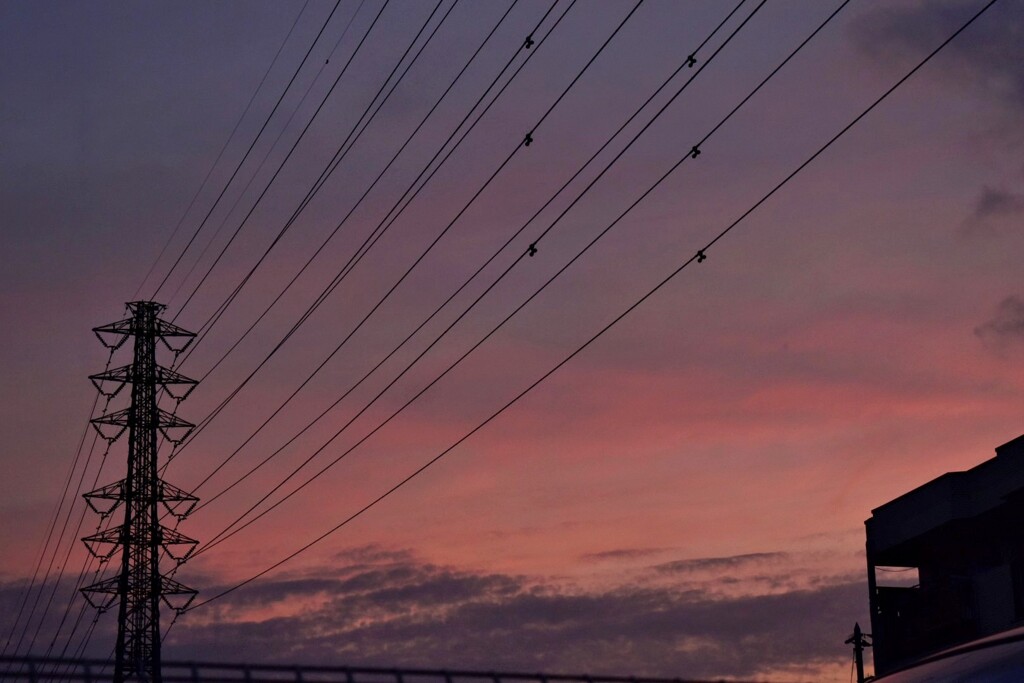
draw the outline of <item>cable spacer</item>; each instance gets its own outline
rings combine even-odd
[[[693,68],[697,62],[697,60],[694,54],[689,54],[686,60],[686,67]]]
[[[533,39],[532,34],[531,34],[526,37],[524,44],[524,49],[530,49],[535,43]]]
[[[695,159],[701,154],[701,151],[697,145],[693,146],[690,152],[690,158]]]
[[[536,253],[537,255],[538,250],[536,246],[536,243],[531,243],[528,248],[527,252],[528,256],[533,257]]]
[[[707,257],[703,249],[697,252],[696,259],[698,263],[702,263]]]
[[[524,139],[524,143],[523,144],[528,147],[533,142],[532,131],[531,131],[526,134],[526,135]]]

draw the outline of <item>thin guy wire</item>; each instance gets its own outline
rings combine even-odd
[[[25,622],[23,629],[15,647],[13,654],[17,654],[30,627],[32,619],[35,615],[41,598],[44,591],[53,567],[54,562],[58,554],[60,545],[66,532],[74,506],[72,501],[68,506],[61,529],[58,535],[45,573]],[[94,436],[80,474],[76,492],[80,491],[86,473],[91,462],[97,440],[98,432]],[[108,370],[111,363],[113,355],[113,350],[111,350],[105,366],[104,371]],[[107,409],[109,408],[110,398],[108,397],[105,402],[104,407],[101,414],[106,414]],[[91,423],[90,421],[86,426],[87,431]],[[97,393],[97,402],[100,397]],[[86,431],[83,436],[88,433]]]
[[[98,392],[89,411],[89,418],[81,436],[74,460],[68,472],[63,493],[54,511],[50,526],[40,550],[38,559],[31,579],[27,588],[23,591],[21,601],[15,619],[12,624],[2,651],[0,651],[0,657],[5,655],[22,616],[29,596],[32,592],[47,551],[61,511],[66,500],[68,491],[80,458],[84,448],[84,444],[89,432],[90,422],[94,414],[99,401]]]
[[[75,596],[79,594],[79,589],[84,586],[84,580],[88,572],[90,560],[97,560],[96,576],[107,561],[93,557],[91,553],[87,553],[83,567],[80,571],[66,605],[65,610],[45,656],[49,656],[54,647],[69,613]],[[92,490],[96,489],[110,452],[111,444],[108,443],[103,454],[92,485]],[[101,516],[96,527],[97,534],[104,529],[104,521],[108,530],[113,523],[113,519],[109,516]],[[83,505],[83,509],[74,537],[79,535],[88,507]],[[68,638],[68,643],[78,627],[79,618],[73,626]],[[65,561],[65,565],[70,559],[70,554],[72,546],[70,546]],[[85,608],[85,603],[83,599],[81,607]]]
[[[42,614],[26,650],[28,654],[33,648],[52,605],[55,596],[59,588],[72,553],[79,540],[77,537],[80,533],[88,508],[84,501],[81,505],[82,510],[75,529],[69,541],[68,546],[58,570],[57,578],[54,582]],[[103,453],[100,465],[94,478],[94,489],[101,475],[103,466],[106,462],[112,444],[108,442]],[[86,472],[83,468],[82,476],[79,481],[78,490],[81,491]],[[68,518],[70,520],[70,508]]]
[[[85,442],[90,431],[91,422],[99,402],[100,394],[96,392],[92,406],[89,411],[89,415],[82,433],[71,468],[70,467],[60,501],[54,512],[54,515],[34,571],[29,586],[23,594],[22,601],[15,620],[8,635],[4,648],[0,652],[0,656],[6,655],[7,649],[22,615],[27,599],[33,588],[43,561],[64,502],[83,450]],[[109,369],[114,352],[110,349],[104,370]],[[87,468],[92,455],[91,450],[95,445],[95,438],[84,467]]]

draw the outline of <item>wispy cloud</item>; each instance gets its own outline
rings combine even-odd
[[[974,330],[974,334],[978,337],[991,349],[997,353],[1004,354],[1012,347],[1024,343],[1024,300],[1017,296],[1011,295],[1002,300],[998,305],[992,318],[978,326]]]
[[[730,598],[687,582],[646,585],[628,584],[608,589],[583,589],[533,577],[467,571],[413,561],[392,562],[390,557],[379,565],[325,580],[322,567],[309,577],[266,582],[224,598],[213,615],[200,613],[181,621],[166,648],[167,657],[184,656],[200,659],[234,659],[444,667],[476,667],[514,670],[595,671],[691,677],[750,676],[834,665],[845,660],[842,638],[854,620],[863,618],[865,589],[860,581],[823,581],[807,589]],[[723,567],[760,566],[785,557],[784,553],[760,553],[724,558],[705,558],[666,564],[664,571]],[[302,608],[281,610],[290,603]]]
[[[996,7],[982,20],[971,27],[971,39],[956,41],[948,47],[953,58],[946,61],[946,68],[930,70],[931,77],[946,79],[959,88],[968,88],[994,98],[1017,114],[1024,110],[1024,72],[1020,67],[1024,54],[1024,15],[1011,3],[1005,7]],[[977,10],[979,4],[966,0],[929,0],[910,3],[880,3],[862,15],[852,24],[851,35],[855,45],[880,64],[892,64],[901,60],[919,58],[939,44]]]
[[[962,231],[967,234],[996,234],[1002,231],[1007,220],[1024,215],[1024,194],[985,185],[982,189],[975,201],[970,214],[964,221],[962,225]]]
[[[784,560],[789,556],[785,553],[773,552],[769,553],[751,553],[732,556],[699,558],[679,560],[656,565],[655,569],[660,572],[672,574],[727,570],[734,570],[741,567],[746,567]]]
[[[657,565],[667,581],[644,583],[625,580],[616,586],[583,588],[548,578],[466,570],[420,561],[410,552],[368,546],[344,553],[359,563],[322,566],[255,583],[179,620],[164,647],[167,659],[293,663],[318,663],[620,673],[710,678],[728,676],[763,678],[783,671],[788,680],[842,666],[848,657],[842,641],[854,620],[864,620],[866,587],[862,581],[844,575],[794,583],[786,553],[763,553],[685,560]],[[43,625],[33,653],[41,655],[52,640],[59,655],[72,621],[53,639],[66,597],[74,594],[72,583],[64,581],[58,590],[58,603]],[[24,583],[0,584],[0,632],[8,632]],[[115,632],[113,612],[102,617],[86,654],[106,658]],[[190,582],[204,587],[204,595],[214,594],[228,583],[191,575]],[[697,572],[729,569],[728,575],[698,577]],[[93,617],[87,610],[74,644]],[[70,615],[77,615],[81,599],[75,596]],[[751,585],[736,593],[737,582]]]
[[[622,548],[584,554],[579,557],[582,561],[597,562],[644,559],[664,553],[667,550],[663,548]]]

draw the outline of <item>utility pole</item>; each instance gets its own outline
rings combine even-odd
[[[865,683],[866,679],[864,673],[864,649],[871,646],[871,634],[866,634],[862,633],[859,623],[855,622],[853,634],[844,642],[847,644],[852,644],[854,649],[854,657],[856,666],[857,678],[857,683]]]
[[[111,559],[120,549],[120,569],[118,574],[81,589],[89,603],[103,612],[118,604],[118,624],[113,681],[117,683],[133,680],[161,683],[160,602],[180,612],[188,606],[197,593],[160,572],[161,551],[180,564],[190,555],[197,542],[160,523],[164,511],[182,520],[190,513],[199,499],[161,480],[157,463],[161,436],[176,445],[187,437],[194,425],[157,406],[161,390],[178,403],[185,398],[197,383],[157,363],[156,353],[158,341],[177,355],[191,343],[195,335],[159,318],[165,306],[148,300],[127,303],[129,318],[93,329],[102,343],[114,351],[131,338],[135,338],[132,364],[89,376],[96,388],[109,399],[131,384],[131,405],[91,420],[96,431],[110,443],[128,431],[129,441],[126,478],[83,495],[91,508],[105,518],[123,506],[123,522],[82,539],[89,551],[103,563]]]

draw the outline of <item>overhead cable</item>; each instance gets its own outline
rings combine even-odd
[[[159,284],[154,291],[150,299],[155,299],[165,284],[208,220],[249,156],[300,72],[340,4],[341,0],[337,0],[308,49],[279,97],[243,156],[206,214]]]
[[[315,75],[311,78],[297,104],[292,108],[288,118],[278,131],[273,141],[266,147],[266,151],[242,188],[237,194],[230,208],[226,211],[215,229],[198,255],[192,260],[192,264],[181,278],[172,293],[164,299],[169,307],[173,305],[182,289],[186,286],[195,270],[202,262],[206,255],[217,240],[233,215],[266,165],[273,152],[277,149],[281,140],[304,105],[335,54],[348,34],[356,18],[361,12],[366,0],[361,0],[349,17],[344,28],[336,40],[327,57],[320,65]]]
[[[457,296],[474,279],[578,176],[643,110],[674,78],[685,67],[693,65],[696,55],[740,8],[746,0],[741,0],[732,10],[696,48],[690,52],[677,69],[663,82],[577,171],[561,188],[557,191],[473,274],[380,361],[297,433],[240,477],[211,497],[205,499],[203,505],[208,505],[246,479],[279,454],[338,405],[396,353]],[[606,167],[605,171],[624,153],[683,90],[714,60],[717,55],[735,36],[735,31],[677,91],[675,96],[658,111],[651,120]],[[378,398],[407,372],[417,361],[449,332],[484,296],[480,296],[466,308],[461,315],[440,333],[423,352],[396,377],[358,414],[353,419],[357,418]],[[270,420],[295,396],[296,390],[276,412],[228,456],[229,460],[248,444]],[[574,203],[594,185],[595,180],[583,190]],[[214,471],[199,484],[207,482],[218,470]],[[565,211],[556,221],[565,216]],[[483,294],[490,291],[496,282]],[[325,360],[316,371],[323,367]],[[312,374],[306,381],[312,380]]]
[[[257,373],[290,338],[318,305],[329,291],[325,290],[300,318],[282,338],[277,343],[257,366],[247,377],[232,390],[225,399],[204,418],[199,421],[196,428],[183,443],[178,450],[179,452],[188,446],[223,410],[230,402],[248,383]],[[478,106],[512,63],[516,55],[521,50],[526,48],[520,47],[507,63],[482,96],[481,96],[459,124],[453,130],[447,141],[443,144],[434,158],[427,165],[409,188],[392,208],[378,226],[378,228],[383,224],[392,213],[408,195],[419,179],[424,174],[431,164],[444,149],[448,142],[454,137],[465,122],[472,114]],[[465,133],[459,142],[465,139],[465,135],[471,131],[493,104],[497,100],[523,67],[536,52],[534,49],[506,82],[491,101],[479,114],[472,124],[466,129]],[[538,48],[547,39],[572,7],[576,0],[573,0],[566,9],[557,19],[550,29],[545,34],[545,35],[536,41]],[[548,10],[538,23],[538,28],[546,19],[548,15],[557,4],[558,0],[554,0]],[[435,172],[460,143],[456,143],[450,150],[438,166],[434,167]],[[424,187],[425,183],[412,194],[412,199]],[[399,213],[406,208],[403,206]],[[223,361],[223,356],[218,363]],[[335,283],[339,279],[335,277]],[[433,171],[428,178],[432,177]],[[346,272],[343,267],[342,272]],[[408,206],[407,202],[404,206]]]
[[[249,584],[284,564],[328,537],[398,490],[441,459],[513,405],[588,347],[671,281],[686,268],[695,262],[700,263],[706,258],[706,253],[746,218],[753,213],[886,99],[975,21],[998,0],[990,0],[965,23],[817,150],[737,218],[643,295],[572,352],[475,427],[399,482],[341,522],[297,550],[258,573],[190,607],[189,612],[211,603]],[[689,152],[676,165],[673,170],[690,156]]]
[[[279,175],[342,78],[347,71],[348,67],[358,53],[373,30],[391,0],[384,0],[380,8],[366,32],[319,104],[282,161],[248,212],[197,284],[192,290],[173,318],[172,323],[184,311],[223,257]]]
[[[613,227],[614,222],[500,323],[386,419],[299,486],[243,524],[242,520],[279,489],[321,453],[380,398],[452,329],[525,257],[529,255],[540,238],[536,239],[506,270],[479,295],[475,301],[454,320],[394,378],[324,443],[309,456],[283,480],[197,550],[197,555],[210,549],[254,523],[321,476],[386,425],[453,370],[515,315],[527,305]],[[701,69],[705,68],[764,6],[767,0],[762,0],[751,13],[737,26],[702,66]],[[545,234],[564,216],[565,211],[546,229]],[[655,188],[652,187],[635,202],[634,206]],[[790,55],[797,53],[803,44]],[[668,177],[668,172],[659,182]],[[768,82],[770,75],[761,85]],[[699,71],[689,79],[696,77]]]
[[[202,191],[206,186],[214,170],[221,160],[230,143],[234,138],[242,122],[248,114],[257,95],[260,91],[281,54],[299,21],[309,4],[309,0],[305,0],[271,61],[241,114],[200,184],[157,256],[152,263],[131,299],[136,300],[158,264],[179,232],[186,218],[198,199]]]

